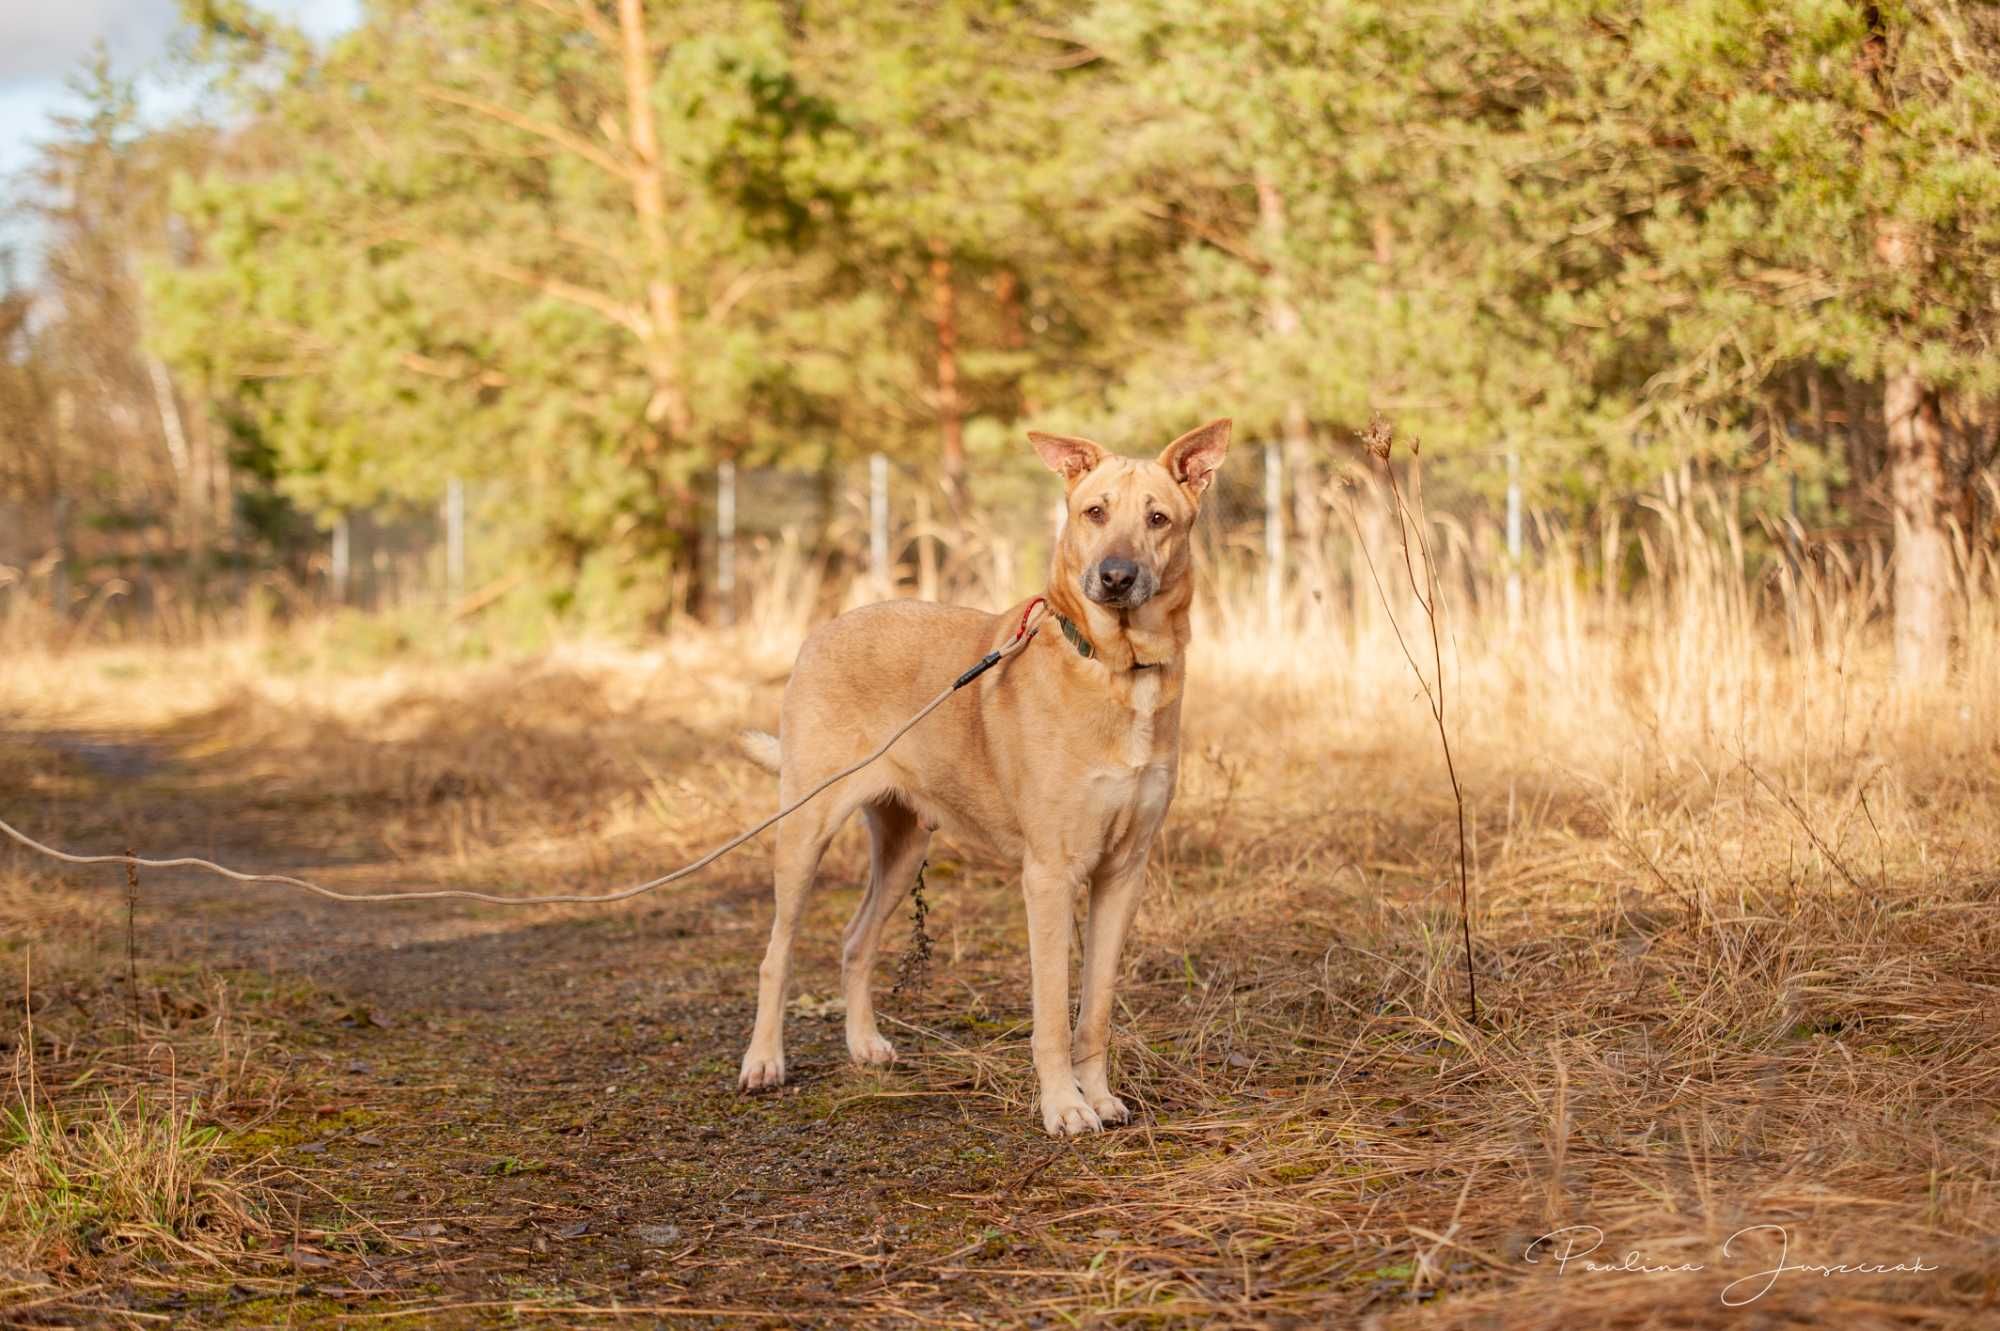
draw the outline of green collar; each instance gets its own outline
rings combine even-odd
[[[1065,616],[1057,613],[1056,617],[1063,635],[1075,649],[1079,656],[1086,659],[1094,658],[1097,654],[1095,648],[1083,634],[1075,623]],[[1159,663],[1139,663],[1135,661],[1132,667],[1134,671],[1154,668]]]
[[[1058,623],[1063,635],[1075,649],[1080,656],[1086,659],[1093,658],[1096,654],[1094,647],[1082,634],[1075,623],[1065,616],[1057,614]]]

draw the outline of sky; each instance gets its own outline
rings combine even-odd
[[[159,122],[191,112],[197,90],[171,70],[170,46],[180,25],[178,0],[0,0],[0,191],[11,176],[32,160],[36,142],[48,137],[50,114],[77,106],[65,82],[103,41],[119,74],[137,77],[142,115]],[[358,19],[361,0],[263,0],[260,7],[286,16],[316,37],[326,38],[351,27]],[[24,239],[0,222],[0,242]]]

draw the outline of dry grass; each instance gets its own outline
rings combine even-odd
[[[243,1196],[215,1167],[220,1130],[202,1124],[200,1105],[154,1104],[142,1090],[118,1100],[106,1092],[72,1119],[62,1109],[42,1107],[32,1071],[15,1079],[16,1102],[7,1117],[4,1193],[0,1191],[0,1227],[26,1241],[34,1259],[64,1261],[70,1246],[106,1250],[159,1248],[203,1260],[214,1246],[238,1240],[254,1224]]]
[[[0,969],[12,994],[8,1026],[0,1041],[12,1068],[0,1104],[0,1318],[12,1323],[65,1322],[81,1297],[102,1317],[125,1322],[121,1296],[102,1303],[103,1292],[136,1281],[193,1289],[266,1276],[284,1262],[272,1245],[287,1173],[243,1141],[303,1089],[276,1040],[273,1017],[296,1001],[264,982],[131,957],[123,893],[103,891],[12,855],[0,868]],[[0,742],[0,791],[14,808],[97,802],[85,765],[69,755],[35,755],[10,735]],[[102,808],[91,830],[106,827]],[[246,1020],[241,1006],[262,1009]]]
[[[13,1065],[0,1120],[0,1315],[51,1306],[135,1279],[169,1278],[179,1288],[223,1287],[282,1268],[284,1258],[273,1247],[294,1178],[254,1144],[254,1133],[304,1090],[269,1026],[286,999],[268,992],[253,992],[249,1005],[265,1009],[260,1020],[240,1017],[231,981],[215,974],[145,964],[133,986],[112,951],[70,938],[64,947],[25,946],[8,957],[24,984],[12,1010],[18,1026],[4,1041]]]
[[[1388,1325],[1971,1326],[1995,1315],[2000,1234],[2000,624],[1992,555],[1968,549],[1958,676],[1932,695],[1897,691],[1888,680],[1878,563],[1825,555],[1760,576],[1708,498],[1672,496],[1640,534],[1651,574],[1630,597],[1596,590],[1557,540],[1510,623],[1499,583],[1476,574],[1484,535],[1435,530],[1454,751],[1465,786],[1482,1023],[1465,1021],[1452,800],[1430,714],[1367,583],[1331,564],[1305,580],[1277,623],[1225,564],[1211,573],[1189,694],[1181,787],[1127,961],[1114,1058],[1142,1125],[1073,1147],[1023,1143],[1009,1179],[935,1194],[1012,1243],[917,1270],[874,1306],[934,1319],[968,1279],[1018,1322],[1315,1325],[1373,1317]],[[682,636],[648,652],[578,645],[531,661],[467,667],[405,659],[361,675],[326,668],[311,635],[285,643],[287,670],[272,671],[268,644],[76,654],[59,678],[30,656],[0,664],[0,704],[28,728],[141,733],[221,775],[243,825],[193,839],[261,836],[354,881],[615,885],[705,847],[769,802],[768,783],[725,753],[730,730],[770,720],[798,621],[770,606],[732,636]],[[954,1092],[982,1122],[1030,1123],[1018,909],[1005,871],[937,857],[931,887],[937,971],[926,999],[900,1006],[911,1092]],[[122,835],[116,807],[82,808],[47,788],[31,797],[61,841],[101,849]],[[1740,1309],[1783,1236],[1790,1263],[1922,1264],[1922,1272],[1786,1274]],[[1601,1232],[1592,1261],[1703,1268],[1656,1273],[1555,1270],[1561,1243]],[[139,1109],[117,1099],[64,1149],[99,1150]],[[17,1147],[8,1164],[15,1207],[51,1191]],[[152,1139],[188,1141],[201,1119],[154,1109]],[[227,1181],[181,1168],[183,1207]],[[862,852],[848,841],[830,859],[829,879],[855,878]],[[154,853],[185,846],[188,830],[152,825]],[[114,928],[79,905],[63,931]]]

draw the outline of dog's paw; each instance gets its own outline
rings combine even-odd
[[[1078,1094],[1065,1099],[1044,1097],[1043,1110],[1044,1128],[1050,1136],[1061,1137],[1077,1136],[1102,1131],[1104,1123],[1096,1110]]]
[[[778,1087],[784,1083],[786,1076],[785,1063],[782,1053],[766,1056],[751,1050],[744,1055],[739,1078],[739,1089],[746,1091],[754,1091]]]
[[[878,1033],[870,1033],[866,1035],[849,1035],[848,1046],[851,1059],[859,1066],[891,1066],[896,1060],[896,1053],[893,1045]]]
[[[1123,1124],[1131,1120],[1131,1111],[1119,1097],[1107,1092],[1101,1095],[1090,1095],[1089,1103],[1104,1125]]]

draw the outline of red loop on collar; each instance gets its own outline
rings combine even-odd
[[[1010,642],[1020,640],[1028,631],[1028,624],[1037,606],[1043,606],[1047,604],[1045,597],[1038,595],[1030,600],[1024,609],[1020,623]]]

